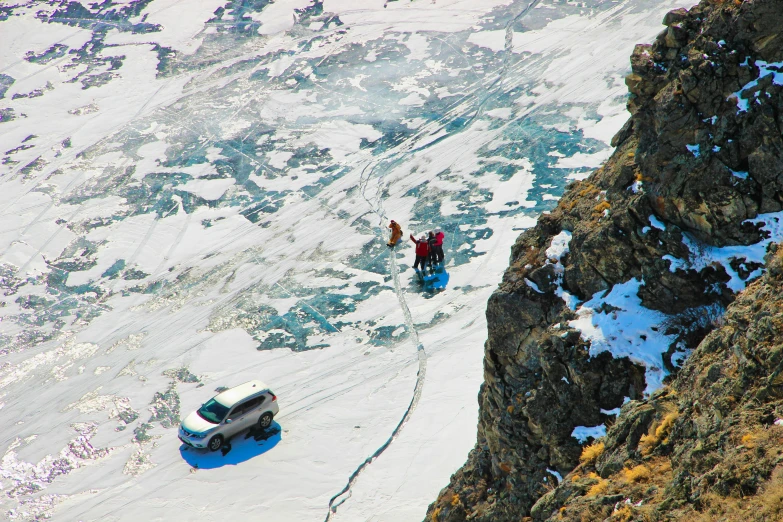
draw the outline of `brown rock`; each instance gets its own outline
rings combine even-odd
[[[680,27],[676,25],[671,25],[666,32],[664,40],[666,46],[670,48],[678,48],[683,46],[686,41],[687,37],[687,31]]]
[[[686,20],[688,16],[688,11],[684,8],[679,8],[669,12],[665,15],[663,19],[662,24],[666,26],[671,26],[671,25],[680,23]]]

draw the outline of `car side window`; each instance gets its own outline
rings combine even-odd
[[[262,397],[257,397],[250,400],[246,403],[247,407],[246,411],[249,411],[255,408],[262,403],[263,399],[263,395]]]
[[[231,413],[228,418],[233,419],[240,417],[258,406],[264,402],[265,396],[261,396],[249,400],[235,407]]]
[[[241,416],[248,411],[247,403],[243,403],[235,407],[229,416],[230,419],[235,419]]]

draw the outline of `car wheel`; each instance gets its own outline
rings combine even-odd
[[[208,447],[213,452],[218,450],[222,447],[224,440],[222,436],[221,435],[217,435],[213,437],[209,440]]]
[[[269,412],[266,412],[259,418],[258,425],[261,429],[265,429],[269,427],[271,425],[273,418],[273,414]]]

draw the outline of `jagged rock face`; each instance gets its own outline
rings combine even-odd
[[[671,11],[664,19],[665,28],[652,45],[638,45],[631,58],[632,72],[628,78],[630,119],[612,142],[618,148],[608,162],[585,181],[572,185],[555,210],[518,238],[502,283],[487,303],[488,337],[485,347],[485,382],[479,395],[480,413],[477,445],[428,512],[428,521],[516,521],[532,513],[539,520],[591,488],[594,477],[556,488],[552,470],[565,474],[577,467],[582,447],[571,435],[575,426],[594,426],[615,418],[600,411],[619,407],[625,398],[642,399],[650,369],[606,352],[590,355],[590,344],[569,322],[576,317],[566,300],[582,301],[634,279],[640,281],[638,295],[644,307],[680,318],[693,317],[693,310],[722,309],[734,300],[737,278],[744,284],[759,265],[736,262],[731,275],[719,264],[674,269],[671,258],[688,259],[690,251],[684,240],[701,247],[755,244],[763,237],[759,226],[745,222],[759,214],[783,210],[783,89],[767,64],[783,59],[783,0],[757,0],[753,2],[703,2],[690,10]],[[665,394],[640,405],[626,406],[607,438],[607,451],[594,473],[609,476],[620,473],[631,457],[639,455],[638,441],[675,400]],[[694,350],[715,325],[672,320],[666,326],[673,343],[660,364],[674,370],[669,358],[677,350]],[[683,477],[680,481],[681,499],[690,499],[695,485]],[[554,246],[570,233],[567,252]]]
[[[658,215],[716,245],[746,244],[753,241],[755,230],[742,226],[742,221],[758,214],[780,210],[783,165],[781,131],[782,116],[775,108],[781,106],[781,91],[773,82],[773,74],[761,79],[757,85],[739,95],[753,103],[757,95],[767,98],[759,107],[738,114],[738,91],[760,76],[756,60],[775,62],[783,53],[783,37],[780,32],[781,1],[769,0],[747,3],[739,9],[704,3],[693,8],[690,13],[680,10],[664,19],[669,28],[659,34],[654,44],[637,46],[632,57],[632,72],[627,81],[632,94],[628,107],[634,115],[633,124],[639,143],[636,152],[642,175],[649,179],[647,195]],[[753,176],[740,180],[732,172],[753,172]],[[694,151],[689,155],[681,153],[687,145]]]
[[[624,406],[618,421],[608,432],[603,453],[594,464],[584,464],[567,476],[559,487],[543,496],[532,508],[533,520],[681,520],[687,517],[699,521],[734,520],[783,521],[783,336],[783,250],[778,248],[768,255],[768,273],[748,287],[727,310],[722,326],[707,336],[688,361],[673,383],[644,401],[632,402]]]

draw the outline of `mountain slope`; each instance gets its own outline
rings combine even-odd
[[[430,520],[516,520],[531,513],[538,519],[546,518],[568,501],[564,514],[590,490],[589,507],[572,509],[586,520],[610,516],[625,484],[647,481],[622,470],[653,454],[667,435],[679,433],[677,411],[693,403],[686,400],[673,407],[672,390],[659,391],[666,377],[693,349],[714,351],[724,329],[703,341],[741,290],[761,275],[766,248],[780,237],[783,148],[781,132],[783,36],[783,1],[763,0],[752,2],[703,2],[689,10],[675,10],[664,17],[666,28],[651,45],[638,45],[631,56],[632,74],[627,77],[631,118],[613,140],[617,148],[607,163],[587,179],[571,186],[555,210],[517,240],[503,281],[488,302],[488,327],[477,446],[427,513]],[[705,372],[709,359],[696,355],[673,389],[693,390],[693,376]],[[603,478],[614,477],[614,482],[566,477],[559,489],[552,488],[580,463],[580,454]],[[724,484],[717,493],[750,492],[770,473],[770,465],[754,468],[753,487]],[[680,491],[658,515],[678,502],[693,502],[691,482],[680,475]],[[604,453],[595,461],[600,444],[585,453],[582,448],[604,433],[611,424]],[[636,471],[648,475],[669,473],[664,462]],[[770,274],[750,291],[761,292],[776,279]],[[618,493],[612,498],[590,489],[595,483]],[[637,442],[648,431],[649,452],[642,455]],[[620,405],[632,399],[614,423]],[[722,374],[720,368],[711,372],[713,382]],[[700,491],[713,491],[707,480]],[[775,421],[769,411],[763,419]]]
[[[268,520],[415,521],[473,445],[484,333],[484,304],[507,265],[506,254],[521,230],[554,206],[569,180],[584,177],[611,154],[610,138],[624,122],[626,59],[636,42],[654,36],[660,16],[688,0],[492,0],[488,1],[202,0],[131,0],[115,2],[21,0],[0,6],[0,81],[0,422],[0,519],[177,519],[185,508],[191,520],[235,519],[262,510]],[[225,455],[191,451],[177,439],[178,421],[220,390],[259,377],[279,395],[278,435],[267,440],[239,436]],[[444,231],[449,286],[439,294],[420,286],[410,265],[414,251],[409,241],[390,252],[386,245],[390,217],[417,235],[439,225]]]

